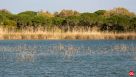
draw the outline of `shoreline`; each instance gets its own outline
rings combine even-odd
[[[128,33],[114,33],[98,32],[68,32],[62,33],[52,32],[36,33],[37,32],[29,33],[21,33],[23,32],[19,33],[14,33],[10,32],[12,33],[6,33],[0,34],[0,40],[136,40],[136,33],[132,32]]]

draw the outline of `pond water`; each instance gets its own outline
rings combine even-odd
[[[136,72],[136,40],[45,40],[47,41],[41,40],[1,40],[0,43],[0,77],[129,77],[128,73],[131,69],[132,70]]]

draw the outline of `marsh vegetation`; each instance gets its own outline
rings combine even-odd
[[[72,10],[63,10],[59,12],[51,13],[47,11],[43,11],[43,10],[37,12],[31,11],[25,11],[17,14],[13,14],[6,10],[5,9],[1,10],[0,11],[0,39],[136,39],[136,17],[135,13],[131,12],[124,8],[120,7],[109,10],[99,10],[93,13],[88,12],[82,13]]]

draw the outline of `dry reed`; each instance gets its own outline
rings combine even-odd
[[[136,33],[134,32],[117,33],[107,32],[100,32],[100,31],[89,28],[85,29],[86,28],[78,27],[74,28],[71,30],[63,31],[65,30],[56,27],[51,29],[44,28],[40,27],[36,29],[30,28],[20,30],[12,29],[2,28],[1,26],[0,31],[0,40],[39,40],[54,39],[72,39],[70,40],[77,39],[92,40],[98,40],[105,39],[103,40],[107,39],[105,40],[112,39],[123,39],[127,40],[128,39],[135,40],[136,38]]]

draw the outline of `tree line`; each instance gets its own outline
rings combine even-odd
[[[25,11],[17,14],[13,14],[7,10],[4,9],[0,10],[0,25],[1,27],[10,28],[22,29],[29,27],[33,27],[34,29],[40,27],[46,27],[50,28],[57,27],[64,29],[66,32],[68,28],[70,30],[74,27],[79,27],[92,28],[96,27],[97,28],[101,31],[116,32],[128,32],[132,31],[136,32],[136,17],[135,13],[131,12],[124,8],[120,7],[110,10],[99,10],[92,13],[89,12],[81,13],[77,11],[73,10],[62,10],[59,12],[51,13],[47,11],[37,11],[39,12],[31,11]]]

